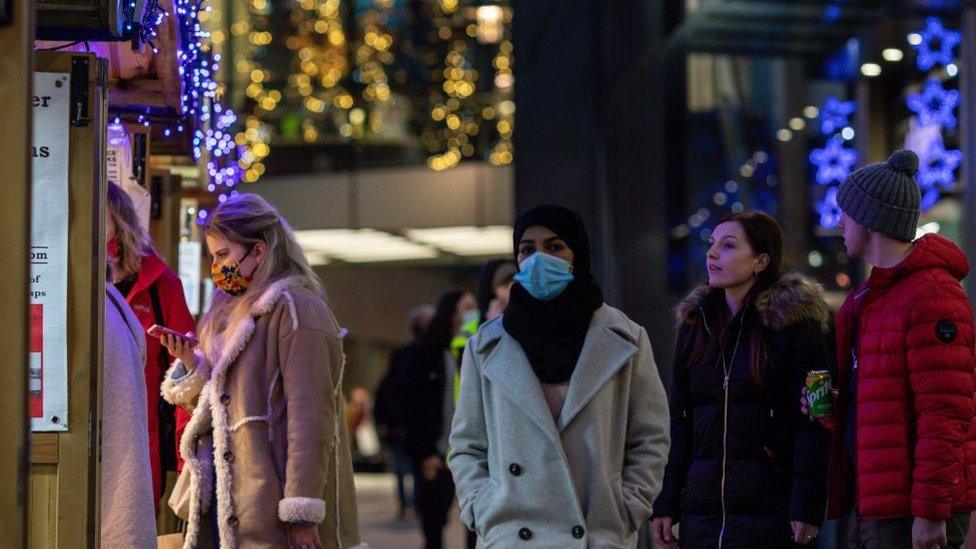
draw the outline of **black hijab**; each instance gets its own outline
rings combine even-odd
[[[510,300],[502,320],[504,328],[521,346],[539,380],[544,383],[563,383],[569,381],[578,361],[593,314],[603,304],[603,295],[591,272],[590,248],[586,229],[579,214],[563,206],[545,205],[533,208],[521,215],[515,224],[514,237],[515,256],[517,260],[519,244],[526,230],[532,226],[542,226],[551,230],[564,240],[574,254],[574,279],[560,296],[548,301],[537,300],[518,283],[512,287]]]

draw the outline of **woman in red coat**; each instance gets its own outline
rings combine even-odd
[[[183,332],[195,331],[195,322],[187,307],[180,278],[159,258],[150,242],[149,236],[140,223],[130,198],[118,185],[108,183],[108,214],[106,218],[106,233],[108,237],[108,254],[112,263],[113,284],[126,299],[145,331],[155,323]],[[160,386],[170,358],[158,339],[147,335],[145,374],[147,393],[148,429],[154,500],[157,510],[164,486],[163,463],[175,463],[174,457],[180,454],[175,450],[179,440],[179,428],[189,419],[185,411],[177,411],[175,419],[172,407],[161,408]],[[165,432],[174,431],[175,441],[170,445],[163,445],[163,439],[169,439]]]

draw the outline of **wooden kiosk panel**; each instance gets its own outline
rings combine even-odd
[[[68,291],[68,430],[60,433],[33,433],[29,481],[29,522],[28,545],[34,548],[97,547],[99,527],[99,414],[106,260],[104,226],[106,116],[105,86],[107,63],[93,54],[58,52],[37,52],[35,71],[71,73],[73,58],[87,58],[88,121],[72,121],[69,138],[69,188]]]
[[[3,106],[5,139],[0,139],[0,162],[3,168],[0,180],[3,198],[0,202],[0,217],[3,221],[3,237],[0,241],[0,255],[7,260],[4,266],[5,283],[0,285],[0,349],[0,383],[5,393],[0,400],[0,435],[0,479],[0,536],[5,547],[23,547],[26,537],[26,469],[28,432],[27,411],[28,303],[30,218],[31,160],[28,144],[31,134],[31,97],[32,79],[24,76],[32,74],[33,68],[31,64],[32,4],[28,2],[0,0],[5,7],[0,32],[0,101]]]

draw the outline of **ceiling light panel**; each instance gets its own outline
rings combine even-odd
[[[350,230],[346,228],[336,230],[312,230],[296,231],[295,234],[299,242],[312,259],[317,261],[335,259],[351,263],[360,263],[400,261],[436,258],[439,252],[431,247],[413,242],[404,238],[371,229]]]
[[[427,229],[409,229],[405,231],[406,236],[411,240],[428,245],[455,255],[469,257],[503,255],[510,255],[513,251],[513,228],[509,226],[500,225],[480,227],[470,226],[450,227]]]

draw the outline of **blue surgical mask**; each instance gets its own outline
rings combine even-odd
[[[541,252],[536,252],[521,263],[519,272],[514,276],[514,280],[520,284],[529,294],[541,301],[547,301],[558,297],[574,279],[572,264],[560,258]]]

